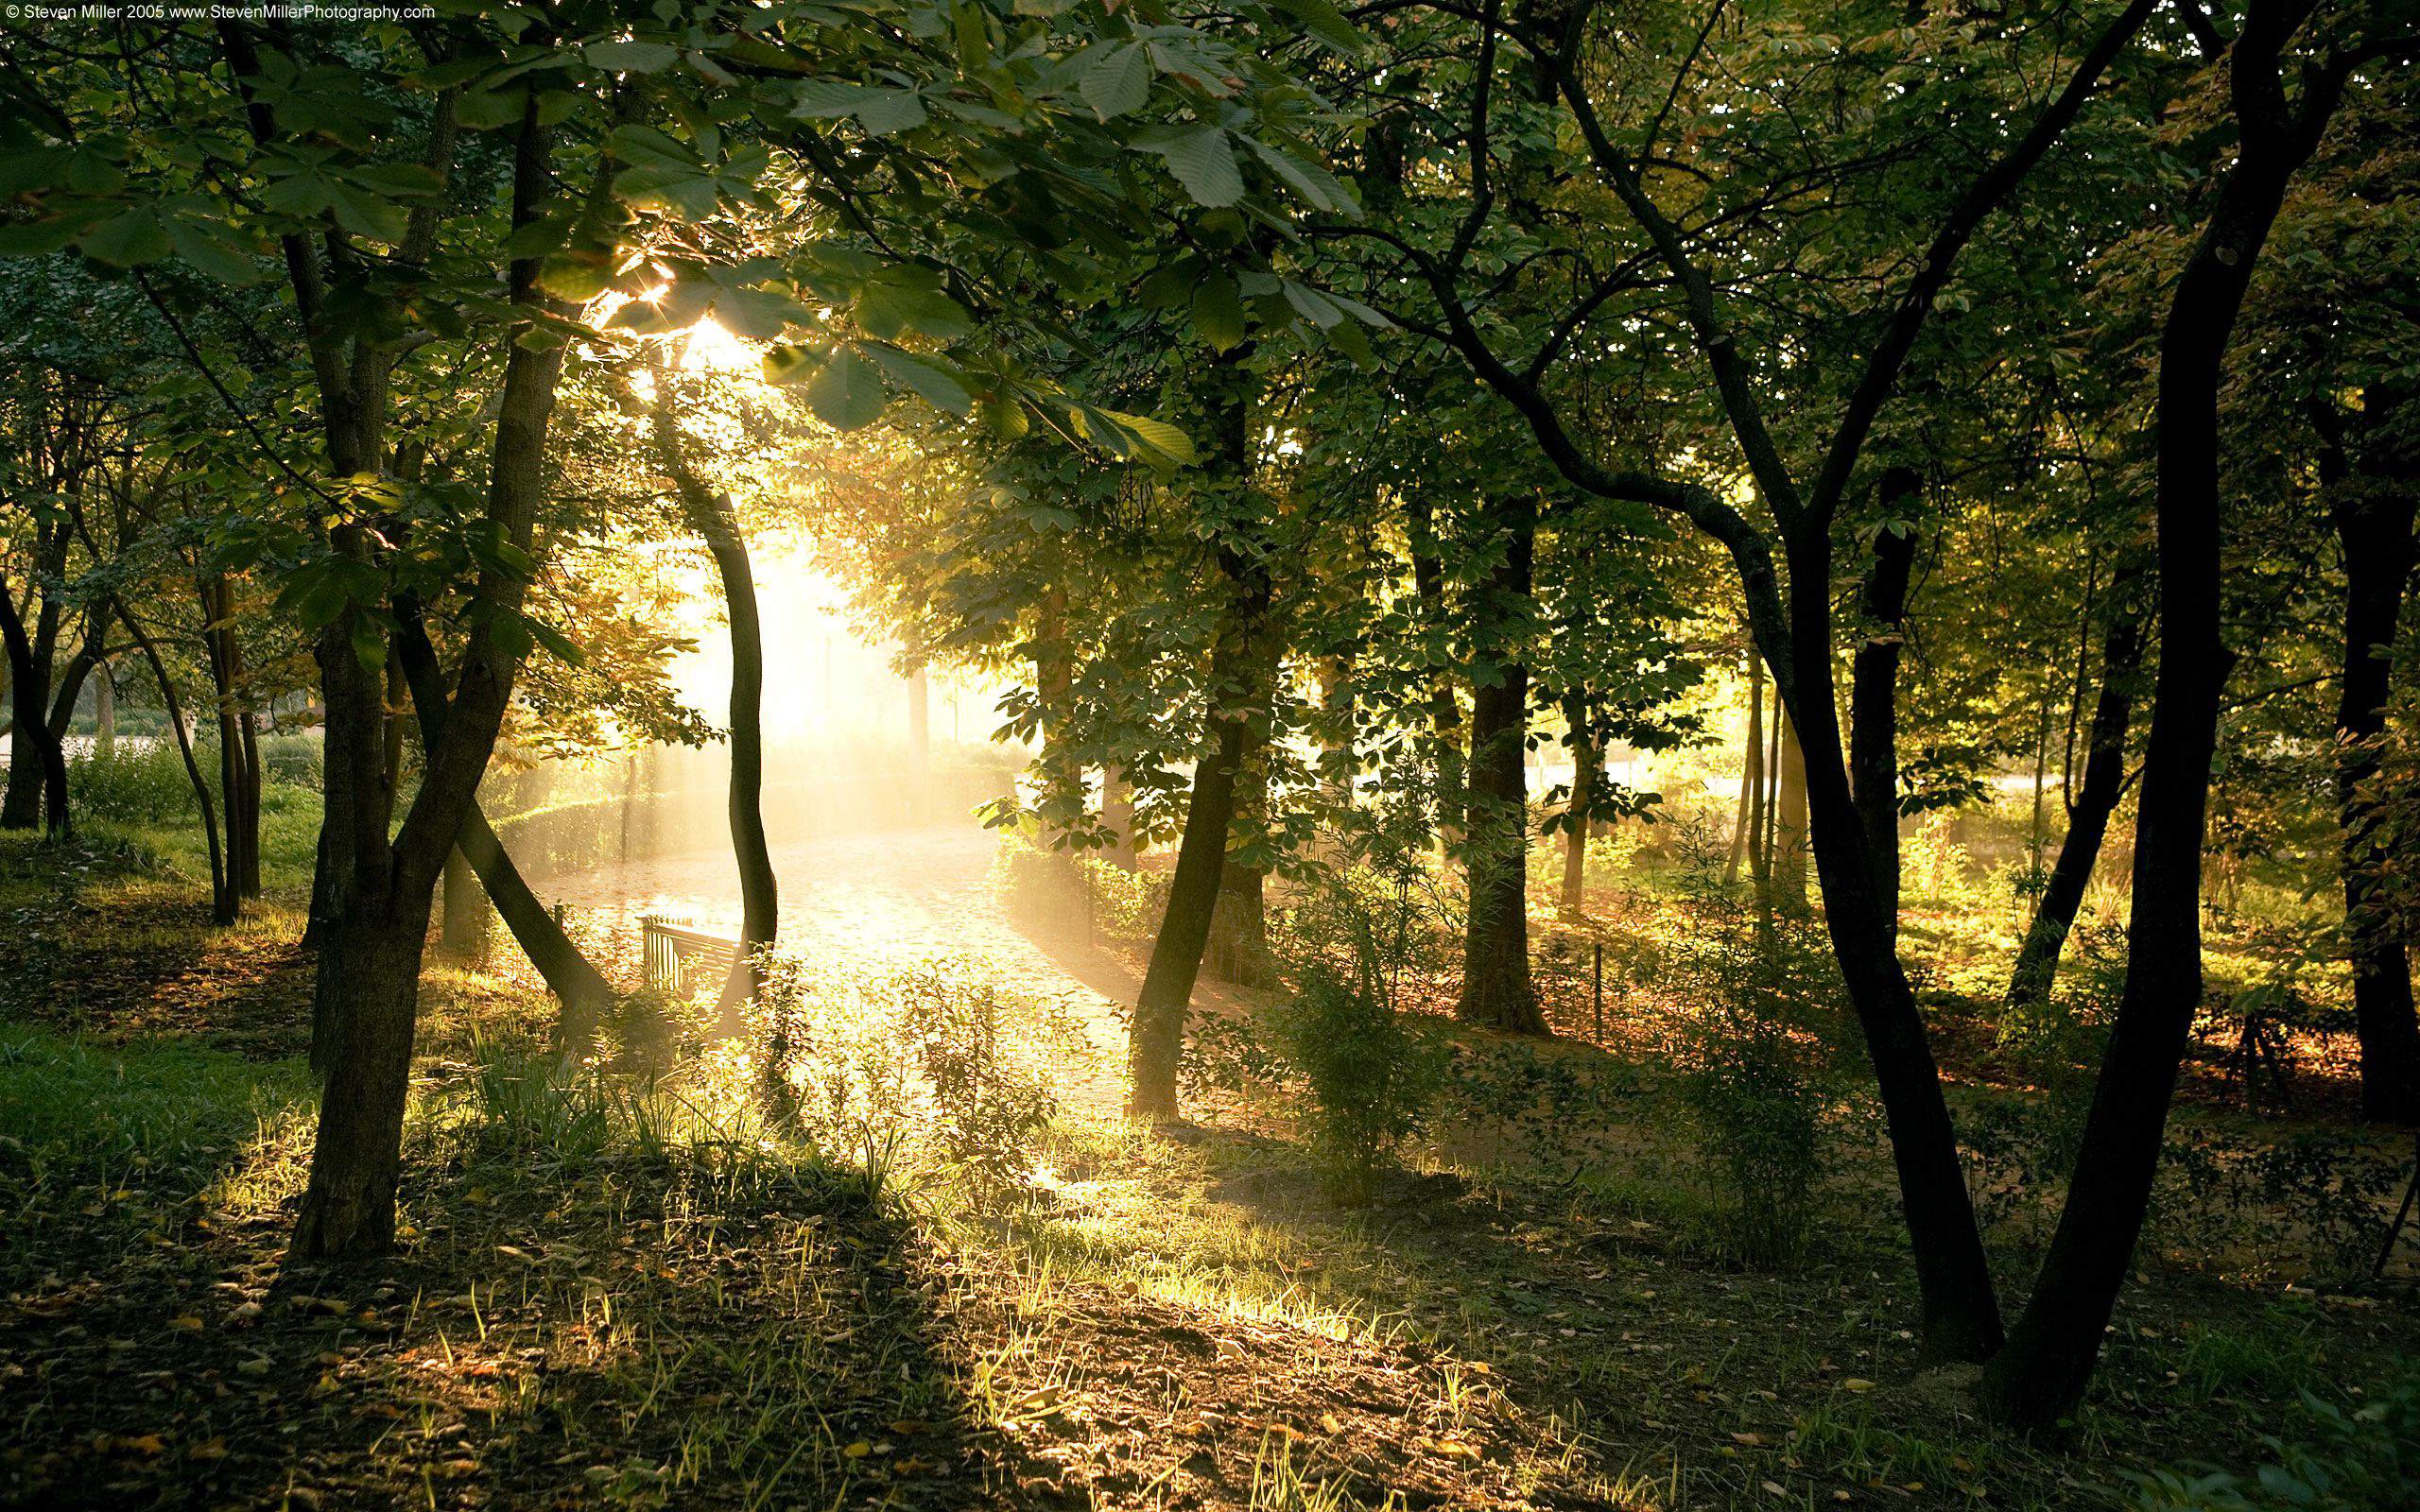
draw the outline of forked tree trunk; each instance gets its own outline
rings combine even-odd
[[[2065,945],[2082,903],[2112,817],[2125,789],[2125,754],[2143,645],[2141,615],[2121,590],[2140,577],[2139,570],[2121,570],[2113,582],[2111,616],[2104,631],[2101,679],[2089,729],[2084,769],[2063,838],[2013,968],[2005,1001],[2012,1011],[2024,1011],[2048,1001]]]
[[[1810,845],[1806,758],[1792,719],[1785,709],[1777,730],[1778,759],[1772,854],[1770,861],[1777,899],[1802,912],[1808,902],[1808,863]]]
[[[2048,1429],[2075,1409],[2087,1384],[2147,1213],[2175,1081],[2201,996],[2201,885],[2208,788],[2226,659],[2221,637],[2221,393],[2227,350],[2252,273],[2293,173],[2308,156],[2342,94],[2342,74],[2307,67],[2297,106],[2289,109],[2280,78],[2279,59],[2303,13],[2255,2],[2233,51],[2231,87],[2242,138],[2207,222],[2175,287],[2159,347],[2156,478],[2160,651],[2137,819],[2128,971],[2060,1220],[2026,1308],[1980,1383],[1983,1405],[1998,1420],[2028,1429]]]
[[[2366,787],[2379,768],[2377,739],[2384,730],[2390,693],[2391,652],[2413,564],[2415,496],[2420,494],[2420,452],[2392,434],[2410,400],[2374,387],[2365,397],[2366,439],[2358,470],[2347,466],[2344,449],[2333,437],[2323,452],[2322,476],[2342,555],[2346,579],[2335,790],[2342,825],[2341,866],[2359,1047],[2363,1114],[2372,1121],[2420,1124],[2420,1022],[2416,1022],[2407,944],[2370,898],[2383,855],[2373,834],[2376,822]]]
[[[488,901],[492,901],[517,943],[559,1002],[556,1042],[565,1049],[577,1047],[591,1034],[615,998],[612,987],[530,888],[475,801],[469,808],[444,867],[445,910],[441,943],[449,950],[466,949],[465,941],[484,935]],[[415,605],[407,600],[400,608],[396,645],[418,717],[424,747],[433,748],[444,739],[445,705],[443,678]]]
[[[1526,767],[1528,677],[1526,652],[1518,643],[1531,591],[1536,514],[1534,501],[1521,500],[1506,507],[1507,549],[1481,595],[1477,650],[1495,661],[1492,676],[1474,678],[1467,841],[1469,880],[1462,985],[1456,1014],[1465,1022],[1509,1033],[1550,1035],[1532,979],[1528,951],[1526,873],[1528,833]]]
[[[494,630],[520,612],[524,584],[512,575],[482,573],[473,597],[478,614],[470,631],[440,742],[428,751],[418,792],[399,829],[390,830],[393,794],[385,775],[386,700],[377,671],[362,666],[354,639],[375,637],[358,609],[348,609],[321,635],[318,646],[327,734],[323,866],[333,879],[319,932],[312,1061],[325,1078],[310,1173],[287,1253],[290,1263],[372,1254],[391,1248],[417,1005],[418,978],[436,883],[470,812],[509,705],[520,661]],[[508,353],[489,469],[486,516],[508,541],[527,553],[545,484],[545,449],[563,350],[512,344]],[[332,363],[321,396],[331,468],[345,476],[381,465],[387,352],[361,348],[341,382]],[[511,220],[518,232],[541,218],[556,191],[547,133],[535,94],[524,106],[514,146]],[[525,256],[509,264],[508,296],[531,316],[565,312],[539,288],[540,260]],[[372,556],[366,527],[346,523],[329,532],[337,555],[367,564]],[[247,33],[222,31],[238,78],[260,77]],[[315,343],[339,340],[319,326],[323,315],[306,302],[302,315]],[[289,262],[309,268],[313,249],[288,242]],[[451,112],[441,112],[440,161],[450,148]],[[593,194],[599,202],[610,187],[610,166],[601,167]],[[317,285],[297,278],[298,295]]]
[[[64,838],[69,829],[64,756],[61,743],[52,737],[47,716],[59,612],[54,595],[37,591],[39,606],[35,629],[29,634],[16,607],[11,585],[0,576],[0,635],[10,665],[11,760],[4,797],[0,797],[0,829],[30,829],[44,825],[52,838]]]

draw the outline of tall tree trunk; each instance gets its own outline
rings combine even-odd
[[[2143,623],[2125,588],[2141,577],[2139,569],[2121,568],[2113,581],[2108,621],[2103,633],[2102,676],[2090,722],[2083,775],[2069,811],[2068,824],[2016,957],[2006,994],[2008,1008],[2018,1013],[2048,1002],[2066,939],[2087,888],[2110,822],[2125,788],[2125,753],[2143,646]]]
[[[920,824],[933,817],[938,809],[932,789],[932,774],[928,679],[925,662],[918,653],[907,679],[910,801],[909,819]]]
[[[1131,871],[1136,868],[1139,859],[1134,833],[1134,816],[1132,785],[1121,767],[1113,765],[1104,768],[1102,775],[1102,823],[1113,838],[1103,857],[1116,868]]]
[[[1752,644],[1747,655],[1749,690],[1740,794],[1732,845],[1722,880],[1726,888],[1737,884],[1743,858],[1752,859],[1762,844],[1764,770],[1763,747],[1764,661],[1759,651]],[[1761,862],[1752,865],[1752,878],[1761,873]]]
[[[1885,932],[1895,941],[1900,891],[1896,732],[1896,678],[1904,637],[1902,627],[1915,543],[1913,528],[1897,520],[1895,511],[1918,491],[1919,478],[1902,467],[1886,472],[1877,487],[1887,520],[1876,539],[1875,556],[1863,586],[1861,609],[1869,630],[1855,655],[1852,676],[1850,761],[1852,791],[1864,832],[1876,888],[1886,913]]]
[[[1489,676],[1474,675],[1469,791],[1469,896],[1464,942],[1463,981],[1456,1014],[1464,1021],[1505,1032],[1550,1036],[1530,970],[1526,904],[1528,833],[1526,766],[1528,673],[1521,637],[1530,616],[1536,515],[1534,500],[1522,499],[1504,508],[1506,556],[1492,571],[1478,607],[1475,651],[1493,662]]]
[[[1780,684],[1805,793],[1807,827],[1800,841],[1810,847],[1824,892],[1824,919],[1876,1072],[1922,1298],[1921,1337],[1932,1356],[1974,1361],[1987,1358],[2002,1342],[1997,1303],[1936,1061],[1907,977],[1893,945],[1889,905],[1875,878],[1865,825],[1852,794],[1835,700],[1831,590],[1833,547],[1827,526],[1789,537],[1789,681]]]
[[[326,1076],[310,1172],[287,1253],[291,1263],[372,1254],[391,1247],[416,1018],[418,979],[437,880],[473,806],[511,696],[521,658],[496,633],[520,611],[524,582],[510,572],[484,571],[476,580],[472,624],[440,743],[428,751],[415,800],[392,833],[393,793],[385,777],[385,700],[377,671],[363,666],[354,645],[376,638],[360,609],[348,609],[321,635],[318,647],[327,730],[324,860],[335,878],[320,934],[312,1059]],[[489,459],[486,517],[510,544],[527,553],[545,485],[544,454],[564,349],[510,345]],[[331,467],[340,476],[380,468],[387,352],[356,346],[350,364],[311,299],[302,313],[316,352],[325,349],[320,393]],[[514,146],[511,221],[518,232],[544,216],[556,191],[549,139],[534,95],[525,104]],[[507,295],[528,318],[567,313],[539,288],[540,259],[526,256],[509,264]],[[366,526],[344,523],[329,532],[337,555],[367,564],[372,559]],[[222,30],[238,79],[260,77],[247,34],[233,26]],[[288,265],[314,272],[296,279],[298,295],[318,290],[314,249],[288,242]],[[610,188],[610,165],[600,167],[593,197],[598,204]],[[441,112],[439,146],[450,151],[451,111]]]
[[[116,726],[114,694],[114,677],[112,669],[105,662],[98,670],[100,677],[95,687],[95,753],[104,761],[113,758],[116,747]]]
[[[2404,1124],[2420,1123],[2420,1038],[2406,943],[2371,902],[2372,879],[2383,856],[2373,835],[2376,821],[2365,787],[2379,768],[2377,740],[2384,730],[2390,692],[2391,652],[2413,563],[2415,505],[2420,499],[2420,450],[2393,434],[2411,401],[2374,386],[2364,397],[2365,445],[2351,467],[2342,438],[2330,434],[2322,454],[2322,479],[2343,558],[2346,584],[2335,790],[2342,822],[2341,866],[2348,952],[2352,968],[2363,1113],[2370,1120]]]
[[[470,863],[458,844],[446,859],[441,885],[441,899],[440,932],[440,948],[456,956],[475,959],[484,954],[488,941],[489,902]]]
[[[1179,1117],[1178,1078],[1187,1015],[1219,899],[1238,781],[1256,719],[1264,719],[1272,654],[1269,623],[1272,593],[1266,558],[1230,541],[1218,553],[1219,572],[1228,593],[1228,610],[1211,658],[1209,722],[1216,743],[1195,770],[1184,826],[1163,915],[1130,1030],[1128,1115],[1155,1122]],[[1210,419],[1212,455],[1205,486],[1231,491],[1236,519],[1257,519],[1250,423],[1253,380],[1241,348],[1214,365],[1202,395]]]
[[[2222,179],[2210,217],[2176,284],[2159,346],[2156,478],[2160,651],[2137,819],[2128,971],[2059,1224],[2025,1310],[1983,1376],[1981,1400],[1995,1418],[2026,1428],[2048,1428],[2080,1402],[2132,1259],[2150,1199],[2175,1080],[2202,992],[2201,891],[2207,796],[2226,658],[2221,634],[2221,394],[2226,352],[2250,278],[2294,170],[2310,155],[2342,89],[2342,73],[2306,66],[2299,101],[2289,107],[2280,77],[2280,56],[2306,10],[2255,0],[2231,55],[2231,90],[2242,134],[2238,156]]]
[[[1066,602],[1063,591],[1055,587],[1045,592],[1038,607],[1032,650],[1040,720],[1040,799],[1046,845],[1063,852],[1068,827],[1061,821],[1086,810],[1082,767],[1073,755],[1073,708],[1074,661],[1066,638]]]

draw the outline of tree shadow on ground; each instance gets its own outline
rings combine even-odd
[[[290,1199],[256,1198],[235,1212],[215,1205],[212,1188],[112,1209],[25,1237],[9,1265],[19,1284],[0,1321],[12,1410],[0,1444],[0,1503],[54,1507],[155,1505],[687,1507],[876,1504],[925,1507],[1060,1504],[1055,1473],[993,1430],[959,1389],[916,1237],[861,1177],[713,1147],[597,1154],[565,1164],[542,1149],[490,1146],[414,1162],[400,1253],[343,1267],[285,1266]]]

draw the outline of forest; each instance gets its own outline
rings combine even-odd
[[[2420,536],[2420,3],[2411,0],[707,0],[6,8],[0,67],[0,1507],[1125,1509],[1220,1512],[1880,1507],[2402,1512],[2420,1504],[2420,644],[2400,635]]]

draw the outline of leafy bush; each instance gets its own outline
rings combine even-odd
[[[71,810],[79,815],[134,824],[164,823],[189,818],[194,813],[193,789],[180,755],[171,742],[164,740],[144,745],[122,742],[108,755],[95,750],[71,761],[68,770]],[[209,764],[205,765],[205,780],[216,777]]]
[[[1668,970],[1701,1008],[1685,1034],[1683,1090],[1708,1168],[1730,1210],[1726,1247],[1749,1264],[1790,1264],[1802,1255],[1823,1165],[1824,1117],[1840,1076],[1832,1038],[1842,995],[1833,956],[1815,926],[1803,918],[1754,918],[1730,892],[1713,884],[1697,889],[1697,932],[1669,954]]]
[[[1405,1012],[1399,1003],[1403,967],[1430,930],[1413,889],[1362,871],[1327,879],[1315,886],[1290,916],[1284,954],[1294,991],[1265,1011],[1273,1040],[1286,1063],[1308,1092],[1305,1119],[1313,1151],[1336,1200],[1356,1206],[1373,1200],[1378,1172],[1402,1141],[1422,1129],[1441,1090],[1449,1057],[1443,1038],[1424,1018]]]
[[[2364,1404],[2350,1408],[2304,1390],[2301,1420],[2291,1426],[2292,1435],[2262,1435],[2272,1458],[2248,1474],[2199,1464],[2127,1474],[2138,1486],[2137,1506],[2145,1512],[2404,1512],[2411,1503],[2413,1486],[2420,1484],[2420,1367],[2408,1367]]]
[[[1012,998],[968,963],[947,960],[921,963],[882,976],[844,978],[815,972],[796,957],[768,957],[766,1090],[777,1122],[824,1150],[844,1156],[885,1178],[914,1165],[938,1168],[964,1177],[982,1194],[1012,1187],[1032,1168],[1035,1142],[1056,1112],[1056,1102],[1037,1068],[1012,1059],[1002,1047],[1001,1019],[1011,1013],[1027,1020],[1015,1038],[1047,1048],[1063,1029],[1043,1006]]]
[[[265,783],[276,782],[314,792],[324,791],[324,747],[319,736],[298,733],[265,735],[257,740]]]

